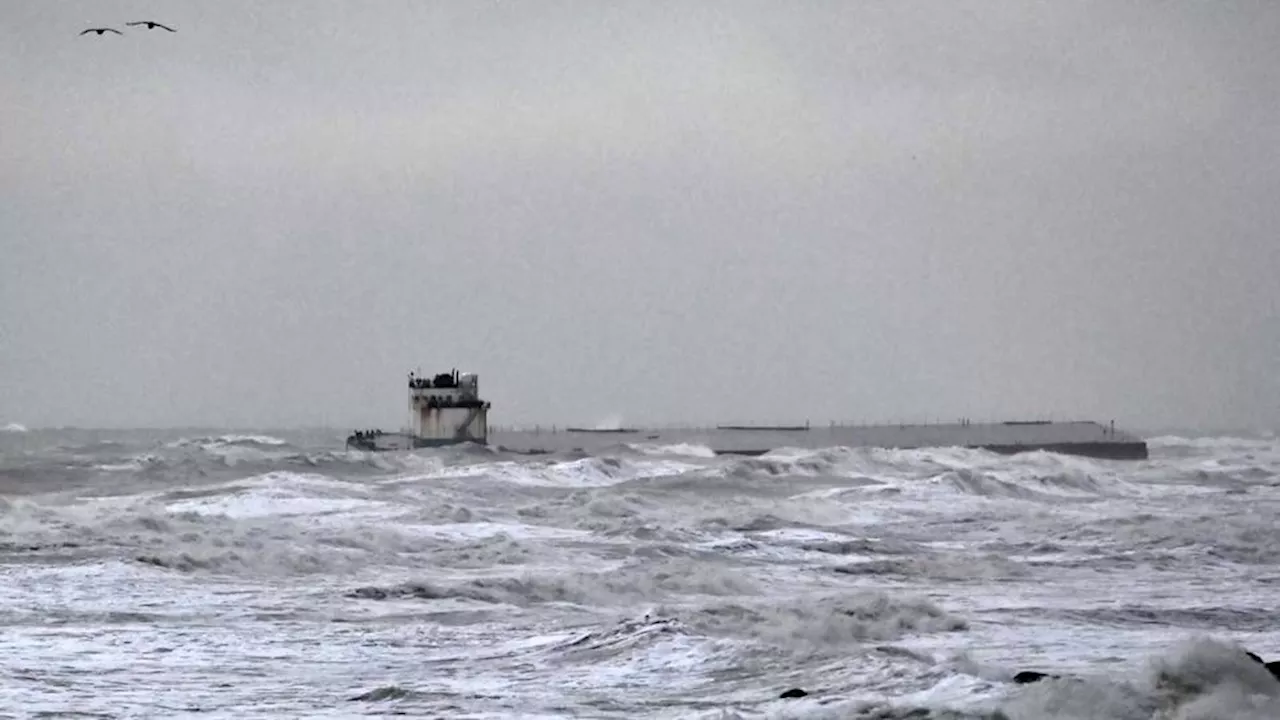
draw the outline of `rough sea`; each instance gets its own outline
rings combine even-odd
[[[1280,718],[1280,683],[1242,650],[1280,660],[1280,443],[1276,439],[1153,437],[1150,461],[1097,461],[1041,452],[1009,457],[969,450],[783,449],[762,457],[713,457],[704,447],[623,445],[596,455],[515,456],[476,447],[380,454],[345,451],[342,433],[25,431],[13,425],[0,435],[0,717],[193,718],[313,718],[399,715],[450,718],[1095,718]],[[1021,669],[1061,675],[1032,685],[1011,681]]]

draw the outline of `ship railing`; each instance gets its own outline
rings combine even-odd
[[[1114,421],[1103,423],[1091,420],[1067,419],[1055,420],[1051,417],[1020,420],[964,417],[952,419],[910,417],[906,418],[870,421],[864,420],[830,420],[824,423],[805,421],[782,423],[744,422],[698,422],[628,423],[627,427],[642,431],[661,431],[685,434],[700,433],[740,432],[745,429],[786,433],[845,433],[859,431],[881,431],[914,428],[932,428],[965,434],[975,443],[983,442],[983,437],[989,432],[1003,434],[1010,430],[1024,429],[1032,434],[1042,427],[1057,428],[1065,425],[1088,426],[1080,428],[1079,440],[1100,441],[1136,441],[1138,437],[1115,427]],[[550,424],[532,423],[492,423],[488,425],[489,433],[556,434],[570,432],[569,428],[584,428],[596,430],[609,430],[610,426],[598,426],[588,423]]]

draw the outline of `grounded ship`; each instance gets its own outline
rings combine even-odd
[[[471,443],[491,446],[498,450],[526,454],[602,451],[626,442],[666,445],[682,444],[703,445],[717,454],[760,455],[779,448],[863,447],[910,449],[937,447],[960,447],[1012,454],[1033,450],[1117,460],[1147,460],[1148,445],[1140,438],[1115,428],[1114,422],[1103,424],[1092,421],[1016,421],[977,423],[964,420],[955,423],[811,426],[807,423],[787,426],[723,425],[712,428],[563,428],[491,431],[487,421],[490,403],[480,398],[477,374],[454,371],[429,377],[408,376],[410,427],[400,432],[358,431],[347,438],[348,448],[373,451],[425,448]]]
[[[408,429],[400,432],[385,432],[381,430],[356,431],[347,438],[347,447],[371,451],[412,449],[447,446],[470,442],[486,444],[488,436],[487,414],[490,404],[479,397],[478,376],[471,373],[459,373],[456,369],[448,373],[440,373],[432,377],[418,377],[410,372],[408,382],[410,425]]]

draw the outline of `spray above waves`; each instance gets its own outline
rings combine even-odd
[[[542,460],[506,461],[447,466],[423,476],[423,480],[473,478],[533,487],[574,488],[607,487],[631,481],[676,476],[701,467],[697,464],[671,459],[654,459],[642,456],[632,457],[606,455],[567,460]]]
[[[1041,681],[1014,692],[1000,709],[1011,720],[1076,720],[1080,718],[1108,718],[1114,720],[1216,720],[1221,717],[1236,720],[1271,720],[1280,716],[1280,683],[1264,666],[1248,657],[1243,647],[1209,636],[1185,639],[1165,652],[1148,660],[1147,666],[1137,677],[1129,678],[1112,673],[1102,676],[1069,677]]]
[[[669,456],[681,456],[710,459],[715,458],[717,454],[707,445],[682,443],[663,445],[652,445],[640,443],[631,443],[624,446],[629,450],[646,455]]]
[[[1113,496],[1126,494],[1127,487],[1114,481],[1105,481],[1080,471],[1070,471],[1059,473],[1041,474],[1035,471],[1027,472],[1006,471],[1002,472],[983,471],[975,468],[964,468],[945,472],[934,478],[934,482],[953,489],[960,494],[985,497],[1060,502],[1072,500],[1098,500]]]
[[[117,478],[144,480],[153,483],[230,480],[254,473],[268,473],[289,467],[304,472],[324,472],[336,475],[368,477],[379,474],[438,473],[451,461],[463,461],[467,458],[445,458],[438,455],[415,453],[374,453],[352,450],[302,450],[287,444],[264,443],[254,439],[229,442],[193,440],[170,444],[160,449],[145,452],[121,453],[117,447],[111,454],[100,448],[93,456],[97,461],[85,464],[85,471],[109,474]]]
[[[194,438],[185,438],[169,443],[168,447],[187,447],[194,446],[206,449],[231,446],[246,446],[275,447],[289,445],[288,441],[268,435],[244,434],[229,434],[217,436],[209,436]]]
[[[619,430],[623,428],[623,419],[621,413],[615,413],[605,417],[593,425],[591,429],[598,430]]]
[[[1280,442],[1274,433],[1269,432],[1250,437],[1225,435],[1219,436],[1188,437],[1173,435],[1158,436],[1147,440],[1149,447],[1163,451],[1178,450],[1212,451],[1217,450],[1260,450],[1275,449]]]
[[[91,434],[89,443],[66,449],[70,456],[47,457],[47,473],[64,475],[71,482],[90,483],[98,473],[113,475],[112,486],[127,491],[133,478],[153,483],[219,479],[289,467],[340,475],[419,474],[425,479],[462,479],[472,477],[531,486],[598,487],[630,482],[678,487],[683,484],[705,491],[737,492],[801,478],[890,489],[916,488],[919,480],[940,479],[961,494],[1048,502],[1134,494],[1133,484],[1118,480],[1119,470],[1111,463],[1035,451],[1010,457],[984,451],[953,448],[910,450],[867,448],[780,449],[757,458],[717,457],[705,446],[659,446],[621,444],[604,452],[572,458],[511,458],[491,449],[451,449],[379,453],[295,445],[283,435],[252,433],[190,435],[148,448]],[[1272,482],[1280,465],[1280,456],[1274,445],[1251,449],[1237,462],[1208,465],[1190,463],[1174,477],[1187,486],[1206,479],[1239,484]],[[27,459],[21,471],[38,475],[42,466]]]

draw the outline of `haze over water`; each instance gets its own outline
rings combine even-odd
[[[0,5],[0,280],[0,422],[37,427],[398,427],[406,372],[477,371],[499,424],[592,425],[617,415],[628,424],[746,422],[1094,419],[1128,428],[1273,429],[1280,425],[1277,222],[1280,6],[1269,2],[919,2],[424,2],[405,0],[217,3],[11,0]],[[143,18],[164,22],[177,32],[123,26]],[[124,35],[76,35],[89,26],[117,26]]]

